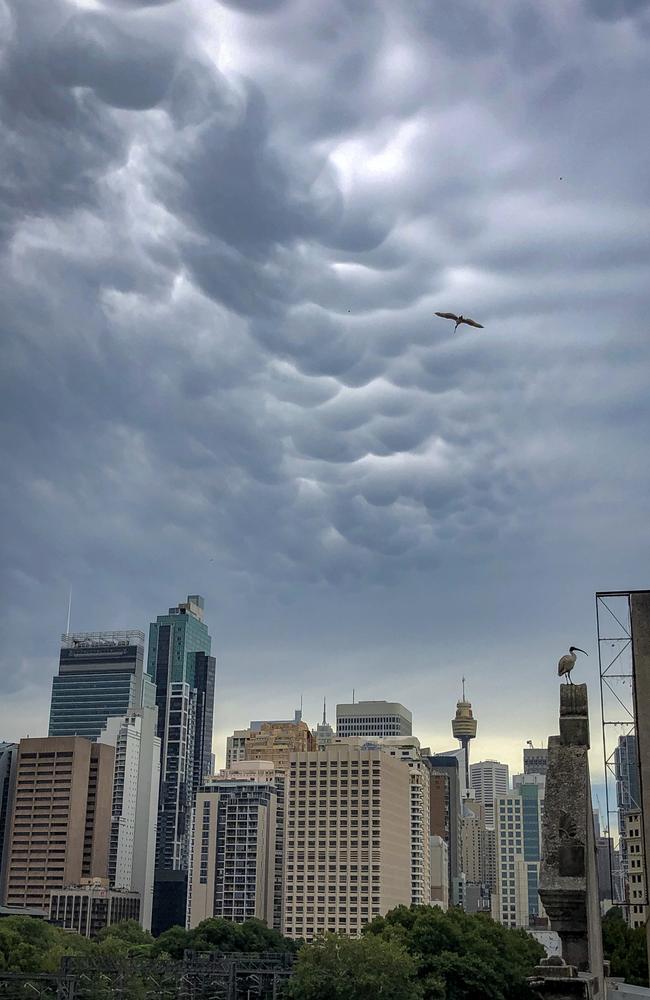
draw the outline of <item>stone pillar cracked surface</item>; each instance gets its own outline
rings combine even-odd
[[[564,961],[582,972],[591,972],[595,979],[594,997],[602,996],[604,988],[602,947],[592,806],[588,759],[589,737],[588,697],[586,684],[560,686],[560,735],[549,738],[548,765],[543,823],[539,894],[553,928],[560,935]]]

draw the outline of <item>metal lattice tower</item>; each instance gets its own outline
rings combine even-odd
[[[596,593],[596,610],[606,805],[605,832],[610,839],[610,852],[613,839],[618,835],[622,879],[625,889],[622,903],[628,918],[632,904],[628,895],[628,883],[630,860],[626,850],[625,839],[620,837],[620,818],[626,811],[639,810],[643,828],[643,817],[638,749],[633,630],[630,601],[633,590]],[[634,899],[634,905],[648,905],[647,883],[643,882],[643,898]],[[613,858],[610,857],[611,895],[615,900],[613,881]]]

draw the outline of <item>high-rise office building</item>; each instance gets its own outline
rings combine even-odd
[[[58,675],[53,678],[49,728],[49,736],[82,736],[96,741],[110,716],[123,716],[128,709],[155,705],[155,690],[151,677],[146,673],[144,663],[144,633],[138,629],[106,632],[85,632],[62,635]]]
[[[614,752],[614,761],[618,815],[620,866],[623,889],[625,900],[629,902],[631,897],[630,875],[635,874],[632,870],[639,858],[632,854],[628,840],[628,831],[636,829],[636,817],[641,813],[642,805],[637,736],[634,733],[620,736]],[[646,910],[637,901],[626,907],[625,914],[631,926],[641,926],[637,919]],[[639,840],[633,837],[635,852],[639,847],[642,857],[644,848],[643,837]],[[632,867],[632,859],[636,863]]]
[[[1,742],[0,747],[0,905],[5,904],[9,835],[9,831],[14,802],[18,744]]]
[[[111,888],[138,893],[140,898],[139,917],[144,930],[151,930],[154,878],[156,837],[160,774],[160,740],[157,734],[157,708],[143,708],[133,710],[123,717],[109,718],[100,738],[100,743],[114,747],[115,753],[108,874]]]
[[[325,931],[343,932],[355,936],[374,917],[402,904],[408,906],[411,898],[409,768],[382,750],[362,750],[341,742],[321,752],[292,754],[286,785],[286,836],[284,898],[284,932],[288,937],[309,939]]]
[[[619,737],[617,746],[614,751],[614,760],[616,783],[617,804],[620,815],[630,811],[635,812],[641,808],[641,796],[637,742],[636,735],[630,734]]]
[[[616,895],[617,888],[614,883],[612,860],[614,856],[613,839],[596,833],[596,855],[599,895],[601,903],[607,901],[609,906],[614,902],[620,902]]]
[[[459,905],[460,901],[457,894],[462,866],[461,861],[461,823],[462,819],[461,804],[461,784],[462,762],[457,756],[444,754],[428,755],[423,751],[425,761],[430,770],[430,835],[441,836],[447,844],[449,869],[449,899],[451,905]]]
[[[407,736],[412,735],[412,714],[402,704],[383,701],[363,701],[352,703],[344,703],[336,705],[336,736],[366,736],[370,737]]]
[[[278,926],[282,900],[277,896],[283,882],[276,875],[276,864],[282,865],[282,851],[278,857],[279,813],[283,805],[282,787],[284,779],[265,761],[238,762],[234,768],[207,779],[198,793],[194,815],[194,829],[188,898],[187,925],[191,930],[206,918],[219,917],[240,923],[248,919],[257,918],[266,922],[269,927]]]
[[[484,845],[485,843],[484,860],[484,881],[491,894],[496,893],[497,875],[497,865],[496,834],[495,829],[486,827]]]
[[[194,688],[196,692],[195,725],[192,783],[192,801],[204,779],[212,773],[214,768],[214,756],[212,752],[212,742],[216,673],[216,659],[203,652],[197,652],[194,657],[195,663]]]
[[[113,748],[78,737],[24,738],[19,744],[16,774],[16,790],[11,825],[7,874],[7,904],[16,907],[35,907],[48,912],[50,892],[69,885],[78,885],[82,878],[107,878],[114,755]]]
[[[524,774],[539,774],[546,775],[548,764],[548,749],[544,747],[534,747],[531,742],[523,751]]]
[[[494,804],[497,797],[505,795],[508,791],[509,785],[509,770],[508,765],[492,760],[478,762],[470,765],[470,784],[475,793],[477,801],[481,802],[485,808],[485,820],[487,828],[493,828],[495,824]]]
[[[494,918],[508,927],[528,927],[533,925],[538,918],[545,915],[538,893],[539,871],[541,856],[541,830],[545,782],[542,775],[517,775],[515,779],[515,787],[511,793],[496,798],[495,806],[496,822],[497,883],[493,909]]]
[[[193,797],[212,766],[211,744],[216,660],[210,655],[211,639],[203,619],[204,601],[200,595],[189,595],[187,600],[160,616],[150,626],[147,670],[155,682],[158,713],[158,735],[161,742],[161,769],[152,924],[154,935],[173,925],[185,923],[190,840],[190,826]]]

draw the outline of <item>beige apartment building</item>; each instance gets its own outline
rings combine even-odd
[[[7,870],[7,905],[22,907],[37,907],[49,912],[51,892],[66,886],[80,884],[82,878],[107,878],[114,760],[114,748],[79,737],[24,738],[19,744],[16,774],[16,789],[9,836],[10,840]]]
[[[375,916],[411,902],[411,862],[410,775],[408,766],[380,749],[364,750],[342,742],[319,752],[305,752],[292,754],[286,778],[286,809],[283,929],[288,937],[309,939],[326,931],[342,932],[354,936]]]
[[[291,755],[295,753],[316,751],[316,741],[308,725],[304,721],[280,722],[263,722],[259,729],[249,730],[245,738],[245,759],[249,761],[258,760],[270,762],[276,771],[283,773],[287,771]]]
[[[402,761],[409,770],[410,794],[411,856],[411,905],[428,905],[430,901],[430,774],[429,769],[423,760],[419,740],[413,736],[390,736],[386,737],[335,737],[333,741],[336,745],[347,743],[360,749],[364,747],[376,747]]]
[[[485,811],[482,803],[474,799],[466,798],[463,802],[461,850],[462,868],[468,883],[481,883],[487,881],[486,846],[486,836]]]
[[[449,864],[447,843],[440,835],[432,835],[430,839],[430,904],[439,906],[444,910],[448,910],[449,900]]]
[[[623,814],[622,819],[621,839],[625,841],[626,851],[626,863],[624,877],[625,900],[628,905],[626,909],[626,918],[630,928],[645,927],[647,908],[645,901],[646,897],[645,866],[644,862],[642,817],[640,810],[632,810]]]

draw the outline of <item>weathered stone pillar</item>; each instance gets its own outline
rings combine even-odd
[[[564,961],[581,972],[590,972],[594,978],[594,997],[604,997],[603,961],[594,828],[588,760],[589,740],[587,685],[562,684],[560,688],[560,736],[550,737],[542,835],[542,853],[539,894],[553,928],[560,935]]]

